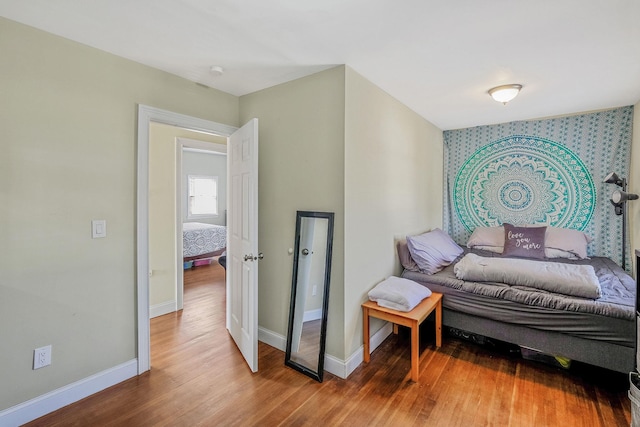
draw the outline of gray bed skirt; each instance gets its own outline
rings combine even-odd
[[[459,329],[495,339],[534,349],[540,352],[556,356],[563,356],[573,360],[579,361],[623,373],[633,372],[636,354],[634,346],[630,347],[622,345],[599,341],[594,341],[557,332],[537,330],[525,326],[506,323],[463,313],[444,308],[443,313],[443,325]]]

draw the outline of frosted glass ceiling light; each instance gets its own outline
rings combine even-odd
[[[522,89],[522,85],[518,84],[509,84],[495,87],[489,90],[488,92],[494,100],[502,103],[506,105],[510,101],[516,97],[521,89]]]

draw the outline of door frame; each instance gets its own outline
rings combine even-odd
[[[137,187],[136,210],[136,250],[137,324],[137,352],[138,374],[142,374],[150,369],[150,329],[149,296],[149,247],[148,242],[149,232],[149,127],[151,122],[155,122],[218,135],[224,137],[228,137],[239,128],[148,106],[138,103],[137,150]]]

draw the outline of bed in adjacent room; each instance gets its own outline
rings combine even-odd
[[[636,281],[608,257],[586,257],[587,236],[577,230],[562,230],[551,227],[546,231],[547,245],[534,239],[521,240],[518,249],[538,246],[534,257],[527,251],[515,255],[504,249],[511,244],[498,241],[505,235],[504,227],[478,228],[471,237],[467,248],[462,249],[441,230],[436,230],[437,240],[428,233],[420,236],[408,237],[407,243],[398,243],[398,254],[404,268],[403,277],[424,285],[433,291],[443,294],[443,324],[454,329],[515,344],[521,347],[557,357],[579,361],[624,373],[632,371],[635,363],[636,325],[635,321]],[[585,236],[583,248],[567,236],[579,237]],[[539,227],[544,235],[547,227]]]
[[[220,255],[226,250],[227,231],[225,226],[194,222],[188,222],[183,224],[183,256],[185,262],[200,260]]]

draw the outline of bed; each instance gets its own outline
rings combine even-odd
[[[214,257],[222,254],[226,249],[226,227],[224,226],[193,222],[188,222],[183,224],[183,257],[185,262]]]
[[[426,286],[433,291],[443,293],[443,325],[464,332],[515,344],[525,349],[578,361],[619,372],[627,373],[634,370],[636,338],[636,282],[611,259],[600,257],[586,257],[582,259],[517,257],[534,266],[553,265],[571,265],[592,267],[600,287],[597,298],[578,297],[524,286],[509,285],[498,282],[478,282],[460,279],[460,263],[477,255],[483,260],[500,257],[503,261],[512,262],[501,254],[503,248],[488,251],[491,245],[474,245],[470,248],[462,248],[450,254],[450,262],[445,262],[435,272],[419,267],[413,258],[415,254],[405,242],[399,242],[398,253],[404,270],[401,276]]]

